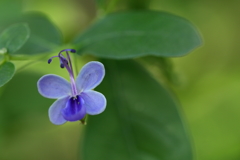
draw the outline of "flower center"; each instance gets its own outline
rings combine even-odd
[[[66,107],[62,109],[62,112],[61,112],[65,120],[66,119],[68,121],[76,121],[80,120],[84,118],[86,114],[86,110],[84,106],[83,108],[84,101],[79,95],[75,97],[71,97],[66,104]]]

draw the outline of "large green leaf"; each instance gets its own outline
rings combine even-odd
[[[21,11],[22,7],[22,1],[20,0],[0,0],[0,31],[1,31],[6,28],[5,24],[7,24],[13,20],[14,19],[15,19],[20,16]]]
[[[83,140],[83,143],[81,155],[84,160],[192,160],[192,150],[190,141],[188,135],[185,130],[181,116],[178,110],[178,106],[175,102],[170,93],[152,78],[150,76],[140,65],[131,61],[104,61],[106,69],[106,76],[102,84],[99,86],[98,90],[106,96],[108,104],[106,110],[101,114],[97,116],[90,116]]]
[[[39,13],[35,12],[37,13],[31,13],[23,15],[22,19],[19,21],[24,22],[25,22],[29,25],[31,32],[30,38],[29,39],[23,47],[15,53],[14,54],[30,55],[47,52],[50,52],[54,50],[62,44],[62,39],[61,35],[59,31],[54,25],[44,14]]]
[[[121,59],[124,58],[130,58],[148,55],[152,55],[168,57],[175,56],[182,56],[190,52],[197,47],[201,45],[201,38],[195,27],[188,21],[180,17],[168,13],[153,11],[130,11],[126,12],[123,12],[111,14],[102,19],[81,35],[75,39],[74,43],[79,54],[85,53],[94,55],[100,57]]]
[[[43,114],[45,117],[47,123],[48,119],[47,111],[50,106],[54,100],[45,98],[41,96],[38,92],[37,87],[37,81],[42,75],[35,73],[27,71],[28,72],[21,72],[15,75],[14,79],[12,79],[4,89],[4,93],[0,97],[0,112],[3,114],[1,118],[3,124],[1,127],[4,131],[6,135],[4,136],[11,136],[18,133],[23,129],[21,125],[24,125],[24,123],[20,123],[24,118],[30,120],[29,124],[35,125],[35,119],[28,118],[31,114]],[[2,154],[0,158],[1,159]]]
[[[9,62],[6,62],[1,65],[0,66],[0,87],[1,87],[5,84],[10,80],[11,80],[15,72],[15,67],[13,63]]]
[[[6,48],[8,53],[13,53],[22,47],[29,37],[30,35],[30,31],[28,25],[24,23],[18,23],[20,24],[16,24],[9,27],[2,32],[0,36],[0,49],[5,48]]]

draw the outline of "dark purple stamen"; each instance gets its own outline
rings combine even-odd
[[[60,51],[60,53],[66,51],[66,52],[69,51],[73,53],[76,53],[76,50],[72,49],[67,49]]]
[[[61,51],[60,51],[58,55],[56,56],[51,57],[48,61],[48,63],[51,63],[52,59],[53,58],[58,57],[60,61],[60,67],[62,68],[66,68],[69,73],[70,77],[71,84],[72,88],[72,92],[73,96],[76,96],[77,94],[76,84],[75,83],[73,70],[70,56],[68,52],[69,51],[73,53],[76,53],[76,50],[72,49],[66,49]],[[62,53],[62,52],[66,52],[67,57],[65,58],[63,54]]]
[[[68,66],[68,60],[61,55],[59,59],[60,59],[60,67],[62,68],[66,68],[64,67]]]
[[[76,50],[72,49],[71,50],[70,52],[75,53],[76,53]]]
[[[61,68],[64,68],[64,64],[62,62],[60,65]]]
[[[67,57],[70,65],[70,69],[73,71],[71,60],[70,56],[66,50]],[[74,51],[75,51],[75,50],[74,49]],[[73,73],[72,72],[72,74],[73,74]]]
[[[48,63],[49,65],[52,61],[51,57],[48,61]]]

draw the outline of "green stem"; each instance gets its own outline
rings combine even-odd
[[[81,122],[81,124],[86,125],[87,125],[87,121],[88,115],[87,113],[84,118],[80,120]]]

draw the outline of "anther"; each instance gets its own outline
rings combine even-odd
[[[49,65],[52,61],[51,57],[48,61],[48,63]]]
[[[75,53],[76,53],[76,50],[72,49],[71,48],[70,52]]]
[[[61,68],[64,68],[64,64],[62,62],[60,65]]]

